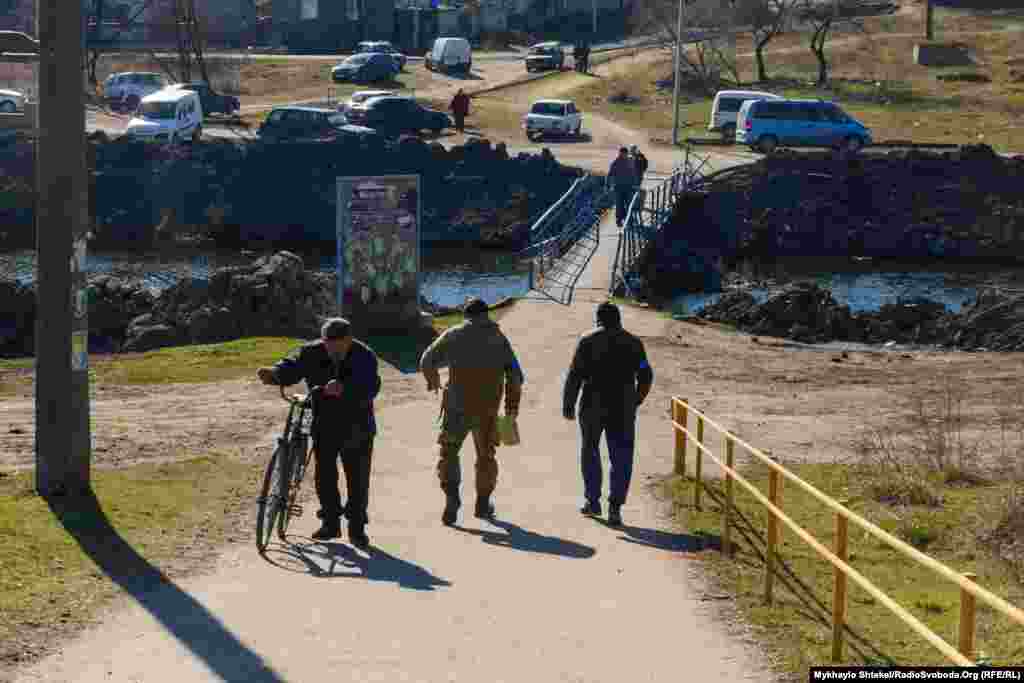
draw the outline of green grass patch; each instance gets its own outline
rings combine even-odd
[[[466,319],[462,312],[453,312],[445,314],[434,316],[432,320],[432,324],[435,330],[439,333],[443,332],[453,326],[460,324]],[[516,298],[508,298],[494,304],[490,309],[489,316],[493,320],[498,321],[511,311],[517,300]]]
[[[775,584],[775,606],[764,605],[764,542],[767,517],[759,503],[738,484],[734,486],[736,506],[743,517],[731,535],[738,548],[734,560],[712,551],[702,555],[719,587],[733,596],[745,617],[764,634],[782,670],[794,680],[807,680],[809,666],[831,665],[830,615],[833,575],[832,566],[783,526],[778,549],[783,561],[807,587],[805,591],[783,570]],[[1024,585],[1011,567],[984,548],[978,540],[999,515],[999,501],[1009,490],[1006,486],[942,488],[942,506],[890,506],[874,501],[867,492],[877,474],[849,465],[815,464],[790,466],[797,475],[836,499],[849,499],[851,509],[959,572],[975,572],[981,585],[1014,604],[1024,604]],[[958,633],[959,588],[911,561],[852,524],[849,531],[850,564],[955,647]],[[946,665],[945,658],[861,589],[849,581],[848,622],[852,632],[846,645],[844,665],[877,664]],[[693,480],[674,477],[663,484],[674,502],[677,521],[687,530],[701,529],[720,539],[724,494],[723,481],[708,481],[701,512],[692,508]],[[977,616],[977,650],[993,665],[1009,665],[1024,661],[1024,641],[1019,627],[979,602]],[[787,514],[829,548],[834,546],[834,515],[795,486],[783,485],[782,506]],[[768,487],[767,468],[751,465],[740,471],[766,495]]]
[[[0,661],[15,661],[49,629],[87,624],[96,611],[133,581],[159,580],[160,574],[191,568],[182,563],[183,552],[194,557],[213,550],[231,535],[235,518],[228,512],[244,509],[244,502],[255,497],[258,473],[254,467],[221,454],[213,454],[165,465],[141,465],[119,470],[94,470],[91,478],[95,495],[73,503],[73,498],[61,499],[52,507],[33,491],[32,473],[0,476],[0,569]]]

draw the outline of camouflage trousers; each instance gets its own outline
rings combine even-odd
[[[439,448],[439,459],[437,470],[441,489],[446,492],[458,492],[461,481],[460,451],[468,433],[472,433],[476,451],[475,472],[476,493],[480,497],[489,497],[496,488],[498,473],[498,463],[495,456],[499,442],[497,425],[498,419],[496,415],[447,417],[438,440]]]

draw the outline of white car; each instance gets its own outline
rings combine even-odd
[[[104,96],[108,101],[121,103],[133,111],[143,98],[166,87],[168,83],[162,74],[149,72],[124,72],[109,75],[104,84]]]
[[[135,114],[126,127],[125,134],[129,139],[178,144],[188,140],[196,143],[201,139],[203,118],[201,103],[198,94],[190,90],[182,90],[166,89],[142,98]]]
[[[346,114],[350,111],[352,107],[357,106],[374,97],[391,96],[397,95],[397,92],[388,90],[364,90],[354,92],[348,101],[338,106],[338,111]]]
[[[575,103],[569,100],[539,100],[533,103],[529,112],[524,118],[523,126],[525,130],[527,138],[532,141],[546,135],[573,136],[580,137],[582,126],[582,116],[576,107]]]
[[[0,89],[0,113],[14,113],[20,110],[23,110],[26,99],[26,95],[20,91],[12,90]]]

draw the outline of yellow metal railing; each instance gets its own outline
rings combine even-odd
[[[974,666],[976,601],[981,601],[1019,625],[1024,626],[1024,611],[978,585],[974,574],[957,572],[895,537],[806,482],[761,451],[735,436],[684,400],[673,396],[670,404],[675,443],[674,469],[677,475],[686,476],[687,446],[690,439],[695,439],[696,456],[694,472],[694,508],[700,509],[703,484],[702,461],[705,454],[723,469],[725,476],[725,503],[723,511],[722,549],[725,554],[732,554],[731,529],[734,505],[733,482],[739,483],[771,513],[768,520],[764,596],[769,605],[772,600],[780,521],[834,567],[832,615],[832,660],[837,663],[842,659],[847,598],[847,578],[852,580],[952,662],[964,666]],[[848,526],[851,522],[903,555],[960,587],[959,643],[955,648],[911,614],[848,563]],[[782,481],[786,478],[835,513],[835,545],[832,551],[786,515],[782,508]],[[767,496],[735,471],[735,445],[769,467],[769,491]],[[704,444],[705,426],[717,431],[724,438],[723,458],[716,457]],[[690,431],[688,423],[691,412],[697,420],[695,433]]]

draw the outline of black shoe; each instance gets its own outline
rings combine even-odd
[[[312,534],[312,538],[316,540],[327,540],[341,537],[340,523],[335,522],[333,523],[325,521],[317,531]]]
[[[483,519],[489,519],[494,517],[495,513],[495,506],[490,502],[489,497],[485,497],[483,498],[478,498],[475,507],[475,517]]]
[[[453,496],[449,495],[446,500],[446,504],[442,516],[442,523],[447,526],[453,526],[457,520],[458,511],[461,505],[461,501],[457,495]]]
[[[610,508],[608,518],[608,524],[614,527],[618,527],[623,525],[623,521],[621,516],[620,507],[618,506],[614,506]]]
[[[350,540],[355,547],[362,550],[368,549],[370,545],[370,541],[362,526],[355,526],[349,525],[349,536]]]
[[[600,503],[595,501],[589,501],[579,510],[583,515],[592,516],[600,516],[602,512]]]

